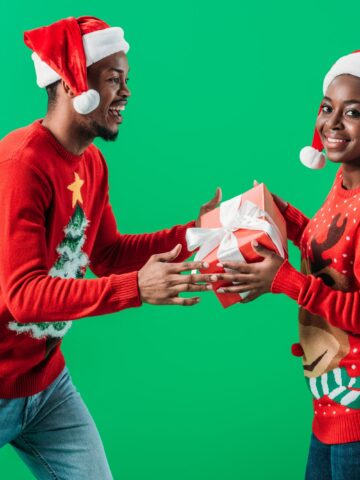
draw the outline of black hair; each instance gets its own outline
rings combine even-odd
[[[49,111],[52,107],[54,107],[56,103],[57,92],[57,88],[61,81],[62,80],[59,80],[47,86],[46,89],[48,97],[48,107]]]

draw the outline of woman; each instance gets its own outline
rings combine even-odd
[[[223,261],[222,266],[236,270],[236,281],[242,284],[221,289],[225,292],[242,292],[250,290],[249,301],[266,292],[286,294],[299,304],[300,343],[293,346],[293,354],[302,356],[305,376],[314,398],[314,413],[313,430],[306,474],[306,480],[351,480],[360,479],[360,137],[360,52],[355,52],[338,60],[326,76],[324,82],[324,96],[317,119],[313,147],[305,147],[301,154],[302,162],[314,169],[323,166],[325,157],[319,150],[325,149],[328,159],[340,166],[331,189],[323,205],[313,218],[309,219],[299,211],[279,198],[274,196],[287,222],[288,236],[301,251],[301,272],[297,271],[291,264],[258,244],[254,244],[254,249],[265,258],[262,262],[249,265]],[[234,280],[232,274],[221,274],[217,279]]]

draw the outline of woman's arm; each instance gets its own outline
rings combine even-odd
[[[286,209],[282,213],[286,222],[287,230],[287,235],[290,240],[299,248],[301,238],[304,231],[309,221],[309,218],[305,216],[302,212],[288,203]]]

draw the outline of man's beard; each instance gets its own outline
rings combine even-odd
[[[94,120],[91,123],[92,130],[95,136],[95,137],[99,137],[105,140],[106,141],[115,141],[118,135],[119,131],[114,132],[107,128],[101,125]]]

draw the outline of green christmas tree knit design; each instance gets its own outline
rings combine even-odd
[[[56,250],[59,255],[59,258],[49,272],[49,276],[64,278],[75,278],[79,279],[84,277],[89,262],[89,258],[85,253],[81,251],[86,238],[85,231],[89,223],[84,212],[77,202],[75,210],[67,226],[64,230],[65,234],[65,238],[58,246]],[[28,323],[9,322],[9,328],[19,333],[29,332],[35,338],[53,337],[58,338],[62,338],[72,325],[72,321],[62,321],[58,322]]]

